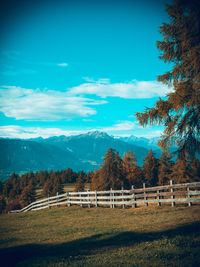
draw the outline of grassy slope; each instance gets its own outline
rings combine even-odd
[[[1,266],[13,266],[14,263],[18,266],[177,266],[200,266],[200,207],[195,207],[178,207],[174,208],[168,207],[151,207],[123,209],[95,208],[90,208],[70,207],[16,214],[0,215],[0,254]]]

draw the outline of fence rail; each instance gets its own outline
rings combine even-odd
[[[118,205],[123,207],[127,206],[136,207],[142,205],[156,204],[160,206],[167,203],[174,207],[177,204],[181,203],[185,203],[190,207],[193,203],[200,204],[200,182],[189,183],[179,184],[174,184],[170,180],[170,185],[151,187],[146,187],[144,183],[142,188],[136,189],[132,186],[132,190],[124,190],[123,188],[120,190],[98,191],[76,192],[69,192],[59,195],[43,199],[32,203],[20,210],[14,210],[10,212],[26,212],[32,210],[39,210],[56,206],[65,205],[69,206],[74,205],[86,205],[90,207],[94,206],[97,207],[101,205],[104,206],[109,206],[113,208]]]

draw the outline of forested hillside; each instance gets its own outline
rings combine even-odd
[[[53,171],[49,172],[45,171],[26,173],[20,176],[14,172],[10,178],[3,183],[0,181],[0,212],[4,212],[15,209],[21,208],[36,200],[36,192],[40,189],[41,193],[41,197],[56,196],[54,195],[64,193],[64,184],[69,183],[74,184],[74,191],[84,191],[86,183],[91,190],[98,190],[98,191],[114,189],[130,189],[133,185],[136,189],[142,187],[144,182],[148,186],[167,185],[171,179],[176,183],[186,183],[196,181],[200,181],[200,163],[198,159],[194,159],[191,161],[182,160],[177,158],[176,162],[172,161],[172,156],[166,151],[158,159],[151,149],[145,158],[142,166],[138,165],[137,160],[134,153],[130,151],[126,153],[121,157],[118,151],[110,147],[105,154],[102,165],[96,170],[86,173],[82,171],[76,172],[69,168],[62,171]]]
[[[45,139],[40,138],[28,140],[12,139],[0,139],[0,180],[5,180],[14,172],[21,174],[27,172],[45,170],[50,171],[63,170],[70,168],[77,172],[82,170],[87,172],[92,171],[100,165],[103,161],[103,156],[110,147],[117,150],[121,156],[130,150],[134,152],[136,156],[139,165],[143,165],[143,159],[148,151],[146,148],[124,142],[114,138],[102,132],[88,132],[90,133],[67,137],[65,136],[53,137]]]

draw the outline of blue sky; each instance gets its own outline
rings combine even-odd
[[[139,1],[94,1],[24,1],[18,0],[4,3],[1,16],[0,73],[0,136],[5,137],[29,138],[41,136],[46,137],[57,135],[70,135],[95,130],[105,131],[112,135],[132,135],[150,137],[159,136],[163,128],[159,126],[142,128],[137,122],[134,116],[135,112],[142,111],[147,107],[152,107],[159,96],[164,97],[171,89],[156,81],[158,75],[167,71],[171,68],[159,59],[159,52],[156,46],[156,41],[162,39],[158,27],[169,20],[165,11],[166,1],[143,0]]]

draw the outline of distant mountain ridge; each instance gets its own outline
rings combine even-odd
[[[144,147],[152,148],[153,149],[159,149],[157,150],[161,149],[158,147],[158,141],[161,139],[158,137],[149,138],[141,137],[137,137],[133,135],[126,137],[119,137],[119,140],[121,140],[128,143]]]
[[[0,179],[3,180],[7,179],[12,172],[22,173],[31,171],[48,170],[59,170],[71,168],[75,171],[81,171],[79,170],[90,171],[99,168],[99,165],[103,162],[103,158],[107,150],[111,147],[117,150],[121,156],[130,150],[135,153],[139,165],[143,165],[143,160],[149,151],[149,147],[144,147],[135,144],[132,137],[132,140],[111,137],[106,132],[93,131],[87,133],[74,136],[56,136],[44,139],[42,138],[33,138],[28,140],[14,139],[0,139]],[[155,152],[160,153],[155,148]]]

